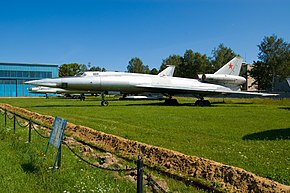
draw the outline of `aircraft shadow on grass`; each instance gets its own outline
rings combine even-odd
[[[169,104],[162,102],[155,102],[151,103],[143,103],[127,104],[123,106],[194,106],[192,107],[196,106],[194,102],[190,103],[181,103]],[[205,106],[208,107],[224,107],[219,105],[221,104],[228,104],[225,102],[211,102],[211,105],[209,106]],[[230,104],[239,105],[249,105],[253,103],[232,103]],[[226,106],[229,107],[235,107],[235,108],[239,106]]]
[[[290,107],[281,107],[278,109],[289,110],[290,112]]]
[[[167,104],[163,102],[157,102],[153,103],[140,103],[136,104],[138,103],[132,104],[127,104],[123,106],[195,106],[194,103],[181,103],[171,104]]]
[[[246,135],[241,139],[246,140],[290,140],[290,128],[287,128],[283,129],[276,129],[264,131]]]
[[[194,102],[190,103],[178,103],[169,104],[162,102],[152,102],[148,103],[143,103],[119,104],[117,103],[113,105],[114,107],[127,106],[181,106],[190,106],[194,107],[196,106]],[[97,107],[103,107],[97,104],[96,105],[92,104],[85,104],[85,102],[81,103],[83,104],[73,104],[75,105],[65,104],[66,105],[61,104],[57,105],[57,104],[48,105],[44,105],[26,106],[29,107],[37,107],[41,108],[58,107]],[[224,102],[212,102],[210,106],[206,106],[209,107],[223,107],[218,105],[220,104],[228,104]],[[232,104],[241,105],[247,105],[251,103],[234,103]],[[113,101],[119,101],[117,100],[111,100],[108,102]],[[235,107],[235,108],[238,106],[232,106]],[[230,107],[232,107],[231,106],[227,106]]]

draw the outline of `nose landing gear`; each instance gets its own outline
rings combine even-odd
[[[101,100],[101,105],[104,106],[108,106],[109,102],[108,104],[108,101],[105,100],[105,92],[101,92],[102,102]]]
[[[101,105],[104,106],[108,106],[108,101],[104,100],[105,101],[101,101]]]

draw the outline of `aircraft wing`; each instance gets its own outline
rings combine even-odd
[[[265,93],[254,92],[238,91],[228,91],[223,94],[234,94],[249,95],[257,96],[270,97],[277,96],[280,94]]]
[[[237,94],[246,95],[261,96],[265,97],[266,96],[278,96],[278,94],[261,93],[253,92],[238,91],[234,91],[230,89],[219,89],[212,87],[214,88],[194,87],[177,87],[165,85],[137,85],[137,87],[141,88],[146,89],[149,91],[160,92],[158,93],[178,94],[191,94],[193,95],[198,94],[206,96],[215,95]]]

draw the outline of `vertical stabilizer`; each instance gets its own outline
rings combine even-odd
[[[217,71],[213,74],[221,74],[234,75],[239,76],[243,60],[241,57],[236,57],[234,58],[230,61]]]
[[[159,73],[159,74],[157,75],[162,77],[163,76],[167,76],[172,77],[174,73],[175,68],[176,67],[172,65],[168,65],[168,67]]]

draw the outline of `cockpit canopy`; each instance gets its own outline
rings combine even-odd
[[[88,77],[99,76],[99,71],[86,71],[88,72],[84,72],[77,75],[75,76],[82,77]]]

